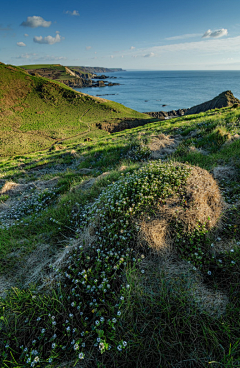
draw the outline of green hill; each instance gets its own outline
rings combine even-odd
[[[53,144],[62,140],[71,139],[76,136],[79,138],[85,134],[89,137],[106,135],[108,133],[98,129],[96,124],[103,123],[116,123],[131,119],[136,120],[141,120],[150,119],[147,115],[139,113],[120,104],[106,100],[79,93],[60,83],[38,76],[32,76],[19,67],[1,64],[0,65],[0,155],[4,156],[20,154],[31,152],[48,148]],[[61,66],[56,66],[56,68],[61,68]]]

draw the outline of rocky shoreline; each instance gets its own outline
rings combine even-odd
[[[93,87],[102,87],[109,86],[107,87],[118,85],[120,85],[120,83],[115,83],[103,80],[106,79],[110,79],[115,78],[117,77],[109,77],[104,75],[96,76],[98,75],[94,75],[90,78],[86,78],[88,79],[82,78],[78,78],[65,80],[61,80],[61,82],[68,86],[72,88],[76,88]]]
[[[227,107],[236,105],[236,107],[240,105],[240,100],[236,98],[230,90],[223,92],[211,100],[208,101],[190,108],[186,109],[173,110],[168,112],[163,111],[155,112],[144,112],[147,114],[155,118],[158,118],[162,120],[168,119],[176,117],[180,117],[184,115],[190,115],[208,111],[213,109]]]

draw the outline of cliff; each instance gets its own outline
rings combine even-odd
[[[155,118],[158,118],[163,120],[168,118],[175,117],[179,117],[185,115],[197,114],[203,112],[214,109],[219,108],[231,106],[235,104],[240,105],[240,100],[234,97],[233,93],[229,90],[224,92],[223,92],[211,100],[208,101],[198,105],[192,107],[188,109],[184,109],[174,110],[166,112],[165,111],[151,112],[147,112],[145,113]]]
[[[209,110],[219,108],[231,106],[234,104],[240,104],[240,100],[234,97],[234,96],[230,90],[223,92],[214,98],[213,99],[201,104],[192,107],[185,112],[185,115],[195,114]]]

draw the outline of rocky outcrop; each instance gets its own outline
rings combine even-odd
[[[177,110],[173,110],[168,112],[163,111],[155,112],[147,112],[145,113],[155,118],[158,118],[164,120],[168,118],[175,117],[183,116],[187,110],[188,109],[181,109]]]
[[[210,110],[218,108],[221,108],[236,105],[236,106],[240,105],[240,100],[234,97],[234,96],[230,90],[223,92],[211,100],[208,101],[198,105],[192,107],[188,109],[184,109],[174,110],[166,112],[165,111],[153,112],[147,112],[145,113],[155,118],[158,118],[164,120],[169,118],[178,117],[185,115],[196,114]]]
[[[88,87],[92,87],[93,83],[91,79],[78,78],[74,78],[74,79],[61,80],[61,82],[68,86],[72,88],[79,88]]]
[[[96,126],[97,128],[102,129],[110,133],[120,132],[120,131],[133,128],[147,124],[153,120],[149,119],[144,120],[138,119],[125,119],[127,120],[122,120],[118,122],[106,123],[97,123]]]
[[[192,107],[186,111],[185,115],[196,114],[207,111],[213,109],[231,106],[235,104],[239,104],[240,106],[240,100],[234,97],[234,96],[230,90],[223,92],[214,98],[213,99],[201,104]]]

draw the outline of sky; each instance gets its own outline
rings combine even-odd
[[[47,0],[36,1],[24,0],[10,0],[1,2],[0,25],[0,61],[7,64],[19,65],[57,63],[70,66],[97,66],[130,70],[240,70],[240,0],[221,1],[217,0],[203,0],[199,1],[189,0],[121,0],[90,0],[86,1],[74,0],[63,1]]]

